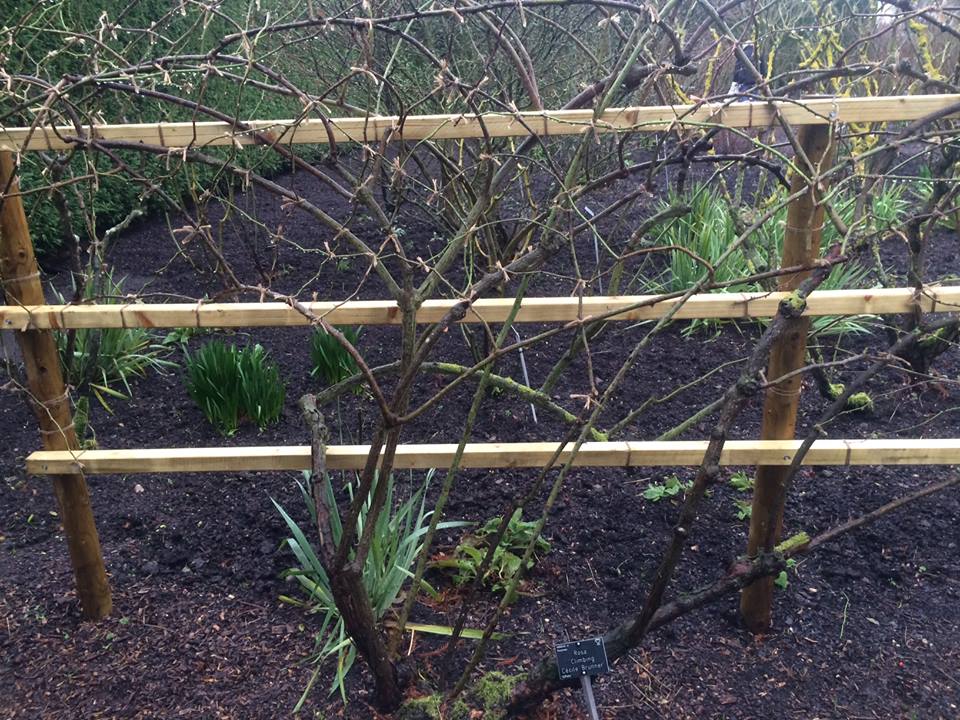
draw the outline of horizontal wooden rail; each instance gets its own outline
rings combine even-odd
[[[246,120],[247,131],[225,122],[173,122],[84,126],[80,131],[71,126],[0,129],[0,151],[63,150],[76,143],[78,135],[105,140],[145,143],[174,148],[257,144],[253,131],[268,135],[271,141],[287,144],[325,144],[331,136],[337,142],[377,142],[384,138],[410,140],[520,136],[535,134],[546,136],[579,134],[594,126],[599,132],[662,131],[676,127],[708,124],[742,128],[770,126],[778,110],[785,121],[793,125],[916,120],[960,102],[960,94],[855,98],[845,97],[784,101],[617,108],[607,110],[594,122],[592,109],[533,112],[407,116],[402,121],[396,116],[330,118],[328,126],[321,120]]]
[[[242,327],[307,325],[309,321],[301,313],[282,302],[263,303],[90,304],[27,306],[0,306],[0,329],[17,330],[142,327]],[[620,311],[612,320],[631,321],[659,318],[678,302],[675,298],[656,302],[657,295],[641,296],[549,297],[524,299],[516,321],[521,322],[564,322]],[[809,316],[906,313],[915,307],[915,291],[911,288],[816,291],[809,296],[805,313]],[[773,316],[786,293],[709,293],[692,296],[674,316],[678,319],[709,318],[760,318]],[[399,309],[394,301],[305,302],[314,313],[337,325],[363,325],[396,324],[400,322]],[[927,287],[918,300],[924,312],[960,312],[960,287]],[[512,297],[476,300],[463,322],[501,322],[506,319],[514,302]],[[427,300],[416,315],[419,323],[437,322],[458,300]]]
[[[49,451],[34,452],[26,459],[27,471],[33,474],[117,474],[304,470],[310,467],[310,446],[265,446],[261,447],[238,447]],[[865,440],[825,439],[816,442],[803,460],[805,465],[920,465],[960,463],[960,439],[871,439]],[[588,442],[583,445],[574,463],[581,466],[614,467],[699,465],[707,447],[707,441],[637,441],[633,442]],[[468,443],[462,457],[462,468],[535,468],[545,466],[558,448],[557,442]],[[722,465],[788,465],[800,444],[797,440],[727,441],[721,457]],[[449,468],[457,448],[457,444],[413,444],[398,446],[396,456],[396,469]],[[369,445],[342,445],[327,448],[327,466],[334,470],[363,468]],[[569,450],[563,450],[560,461],[569,459]]]

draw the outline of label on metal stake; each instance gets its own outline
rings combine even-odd
[[[556,649],[556,655],[559,679],[564,680],[584,676],[594,676],[611,671],[610,670],[602,637],[598,637],[580,641],[557,644]]]

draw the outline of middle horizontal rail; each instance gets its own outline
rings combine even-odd
[[[36,451],[26,458],[27,471],[32,474],[118,474],[308,470],[311,462],[311,446],[220,446],[222,447],[105,449],[66,451]],[[890,439],[826,439],[815,441],[803,460],[804,465],[923,465],[960,463],[960,439]],[[584,443],[575,459],[575,465],[599,467],[694,466],[701,463],[708,446],[708,441],[621,441]],[[559,448],[558,442],[506,442],[502,443],[467,443],[462,456],[461,468],[538,468],[546,466]],[[789,465],[801,444],[801,440],[732,440],[725,443],[720,460],[720,465]],[[457,444],[412,444],[398,446],[395,457],[395,469],[448,468],[457,453]],[[326,454],[327,467],[331,470],[359,469],[365,466],[370,445],[328,446]],[[568,443],[559,453],[559,463],[569,460],[572,445]]]
[[[125,304],[80,304],[68,305],[0,306],[0,329],[21,330],[154,327],[159,328],[196,327],[217,328],[238,327],[307,326],[311,322],[301,313],[283,302],[195,303],[135,303]],[[929,287],[917,298],[914,288],[860,289],[817,291],[808,296],[805,314],[809,316],[907,313],[919,303],[924,312],[960,312],[960,287]],[[526,323],[567,322],[614,313],[608,320],[635,321],[660,318],[678,303],[678,299],[659,300],[657,295],[562,297],[530,297],[523,300],[516,321]],[[720,319],[773,317],[786,293],[751,292],[747,293],[706,293],[693,296],[676,312],[675,319]],[[323,301],[302,303],[312,312],[335,325],[391,325],[400,323],[401,314],[395,302],[388,300],[361,300],[344,302]],[[499,323],[506,319],[514,302],[514,298],[489,298],[476,300],[467,311],[463,323]],[[418,323],[436,323],[459,301],[447,299],[426,300],[417,313]]]

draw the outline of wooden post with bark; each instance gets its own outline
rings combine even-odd
[[[65,532],[83,617],[92,620],[100,619],[111,613],[112,601],[86,481],[82,474],[56,475],[52,480],[59,505],[62,524]],[[25,369],[31,404],[38,420],[44,448],[48,450],[73,450],[78,448],[68,393],[63,377],[55,339],[51,330],[25,330],[16,333]],[[13,157],[7,152],[0,153],[0,274],[7,303],[11,305],[30,305],[44,302],[43,290],[18,185]]]
[[[835,152],[832,130],[828,125],[803,126],[797,138],[809,164],[799,157],[795,160],[803,172],[795,172],[791,180],[791,195],[807,190],[788,205],[781,266],[809,265],[819,257],[825,212],[820,200],[825,189],[818,176],[832,165]],[[781,534],[784,505],[783,485],[789,468],[776,466],[758,466],[756,476],[748,544],[748,557],[755,558],[774,548]],[[760,439],[794,439],[802,379],[801,373],[768,388],[764,403]],[[790,319],[790,326],[771,349],[766,379],[773,381],[805,365],[810,317]],[[770,627],[774,586],[772,577],[766,577],[745,588],[741,596],[740,611],[745,624],[752,633],[764,632]],[[780,291],[794,291],[809,273],[784,275],[779,282]]]

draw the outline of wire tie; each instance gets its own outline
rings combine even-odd
[[[788,225],[784,225],[785,229],[797,232],[818,232],[823,230],[825,226],[825,223],[823,223],[819,226],[815,227],[800,227]]]
[[[46,430],[40,429],[39,433],[44,436],[49,435],[61,435],[72,429],[75,429],[75,424],[72,420],[68,425],[63,427],[59,427],[53,430]]]
[[[52,408],[57,406],[58,404],[68,400],[69,398],[69,392],[65,390],[62,395],[43,401],[38,401],[38,403],[41,407],[48,408]]]
[[[10,285],[19,282],[32,279],[36,279],[40,277],[40,273],[39,270],[25,275],[12,278],[5,278],[0,281],[3,285]]]

